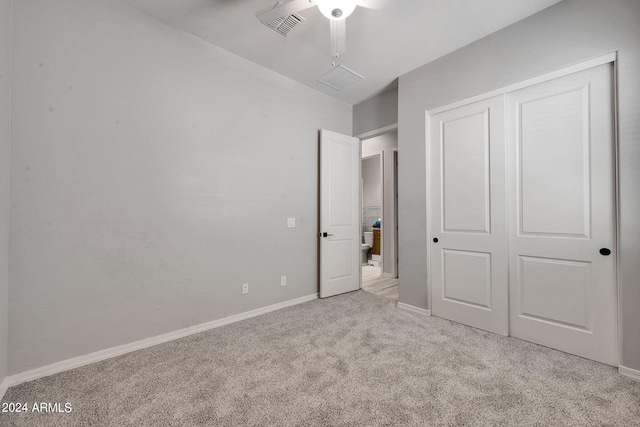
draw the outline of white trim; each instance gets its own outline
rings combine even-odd
[[[431,161],[431,134],[430,115],[428,111],[425,111],[425,178],[426,192],[425,197],[426,237],[426,263],[427,273],[426,277],[427,295],[427,305],[430,313],[432,309],[431,274],[431,233],[431,212],[430,208],[431,186],[431,169],[430,165]]]
[[[520,82],[497,89],[475,96],[427,111],[427,115],[433,115],[462,106],[494,97],[515,91],[520,89],[582,71],[604,64],[616,61],[618,52],[614,51],[577,64],[572,65],[552,72],[543,74]]]
[[[426,309],[421,308],[404,303],[398,301],[397,306],[398,308],[412,312],[429,316],[431,315],[431,311]]]
[[[0,401],[2,400],[5,394],[9,387],[9,382],[8,378],[5,378],[0,385]]]
[[[58,362],[42,367],[7,377],[1,386],[14,386],[25,382],[34,380],[100,361],[181,338],[230,324],[289,307],[314,300],[318,298],[317,293],[248,311],[198,325],[193,326],[127,344],[114,347]]]
[[[380,167],[381,177],[380,186],[382,195],[381,200],[380,212],[381,224],[381,228],[378,228],[379,233],[380,237],[379,250],[379,264],[381,275],[383,278],[384,276],[383,272],[384,268],[384,258],[386,255],[384,252],[384,248],[385,240],[384,242],[385,216],[385,179],[386,181],[385,172],[385,151],[383,148],[380,152]],[[375,231],[373,227],[371,231]],[[372,259],[373,257],[373,249],[372,251]],[[361,227],[361,234],[362,232],[362,225]]]
[[[617,314],[616,318],[617,336],[618,344],[617,348],[619,361],[620,363],[623,352],[622,308],[620,287],[621,267],[621,226],[620,228],[621,220],[620,172],[619,128],[618,102],[619,98],[618,83],[618,66],[617,61],[613,61],[613,91],[614,99],[613,104],[614,112],[613,121],[614,137],[613,141],[614,157],[614,195],[615,199],[614,203],[615,215],[615,235],[616,257],[615,274],[616,292],[617,296],[616,301],[616,310]]]
[[[392,278],[398,278],[398,233],[399,229],[398,222],[398,154],[398,147],[392,150],[391,162],[392,166],[392,197],[393,201],[392,206],[392,215],[393,223],[391,228],[392,238],[392,243],[391,247],[393,248],[391,260],[392,270]]]
[[[359,205],[359,213],[358,218],[359,230],[361,235],[361,239],[363,239],[363,226],[362,222],[363,200],[363,188],[362,165],[362,140],[360,140],[359,144],[359,153],[358,155],[360,159],[358,163],[359,175],[360,179],[359,192],[359,197],[358,201]],[[362,264],[358,270],[359,274],[359,289],[362,289]],[[361,245],[358,251],[358,260],[362,256],[361,251]],[[318,250],[320,250],[321,240],[318,245]],[[320,259],[320,255],[318,255],[318,259]],[[320,275],[320,269],[318,273]]]
[[[366,139],[375,137],[398,129],[398,123],[388,125],[374,130],[358,134],[353,136],[360,139]]]
[[[618,370],[620,375],[623,376],[633,379],[633,380],[640,381],[640,370],[637,370],[625,367],[621,365],[619,365]]]

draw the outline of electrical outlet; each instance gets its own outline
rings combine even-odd
[[[249,291],[249,284],[247,283],[242,285],[242,294],[247,294]]]
[[[286,286],[286,276],[281,276],[281,286]]]
[[[287,218],[287,227],[291,228],[295,228],[296,226],[296,219],[295,217],[293,218]]]

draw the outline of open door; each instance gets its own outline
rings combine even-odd
[[[358,290],[361,282],[360,254],[361,248],[360,199],[360,178],[361,148],[359,139],[325,130],[321,130],[320,139],[320,280],[320,297],[324,298],[343,293]]]

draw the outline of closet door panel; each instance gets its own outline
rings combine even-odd
[[[519,234],[554,236],[588,237],[590,217],[590,156],[588,122],[589,91],[587,85],[560,93],[552,93],[539,99],[533,99],[519,104],[519,161],[520,203]]]
[[[581,356],[617,366],[617,298],[615,274],[615,210],[612,67],[608,64],[507,94],[507,131],[509,159],[509,182],[510,330],[514,336]],[[608,256],[600,253],[602,248],[612,251]]]
[[[500,334],[508,335],[508,304],[506,236],[504,117],[504,97],[497,97],[433,115],[429,117],[431,170],[430,175],[430,264],[433,314],[438,316]]]

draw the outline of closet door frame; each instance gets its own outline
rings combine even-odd
[[[431,274],[431,248],[429,243],[437,230],[432,230],[431,222],[432,220],[430,199],[431,195],[429,191],[431,183],[429,168],[431,163],[430,116],[463,106],[519,90],[531,86],[542,83],[602,65],[611,63],[613,70],[613,92],[614,96],[613,107],[613,126],[614,130],[613,141],[614,171],[614,191],[615,201],[614,205],[615,229],[615,250],[617,254],[615,270],[616,274],[615,285],[617,296],[617,309],[616,318],[618,325],[616,338],[618,359],[622,353],[621,349],[620,306],[619,278],[620,274],[620,255],[619,200],[619,165],[617,125],[618,121],[617,112],[617,50],[571,66],[567,67],[510,85],[440,107],[425,111],[425,148],[426,186],[427,190],[426,205],[426,250],[428,307],[431,314],[433,300]]]

